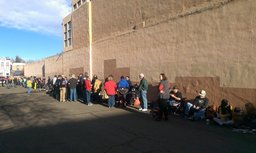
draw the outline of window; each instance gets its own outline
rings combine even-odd
[[[87,2],[85,1],[87,0],[82,0],[83,3]]]
[[[68,23],[68,29],[71,30],[72,26],[72,24],[70,20]]]
[[[70,29],[68,32],[68,37],[71,38],[72,34]]]
[[[7,63],[6,61],[6,69],[9,69],[9,65],[10,66],[8,61]]]
[[[68,39],[67,38],[67,32],[65,32],[64,35],[64,40]]]
[[[66,39],[64,42],[65,47],[67,47],[68,46],[67,41]]]
[[[4,68],[4,62],[1,62],[1,68]]]
[[[80,0],[77,2],[78,6],[78,8],[81,4],[81,0]]]
[[[64,26],[64,30],[66,33],[67,29],[67,24],[65,24]]]
[[[77,9],[77,4],[74,4],[73,7],[74,10]]]
[[[6,73],[6,76],[9,76],[9,73]]]
[[[72,40],[70,39],[72,38],[68,39],[68,45],[71,46],[72,44]]]
[[[64,31],[64,47],[67,47],[72,46],[72,22],[70,21],[68,22],[66,23],[68,24],[65,24],[67,28],[67,31]]]

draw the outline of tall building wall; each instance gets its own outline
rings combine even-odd
[[[37,61],[32,63],[27,63],[24,67],[24,76],[31,77],[29,76],[33,76],[42,77],[43,75],[43,70],[42,72],[45,62],[44,60],[39,60],[41,61]]]
[[[177,84],[188,99],[193,98],[199,90],[204,89],[208,92],[208,96],[212,103],[217,103],[223,98],[228,98],[232,104],[241,106],[247,101],[256,102],[256,82],[254,78],[256,75],[256,48],[254,44],[256,41],[255,27],[256,19],[256,1],[250,0],[237,0],[227,1],[215,1],[200,4],[196,7],[184,7],[188,9],[183,12],[179,12],[177,16],[166,14],[161,16],[158,21],[154,18],[154,22],[148,19],[151,25],[147,25],[147,19],[145,22],[145,27],[139,27],[134,30],[122,30],[118,33],[113,32],[108,36],[104,37],[104,32],[99,34],[98,40],[94,40],[93,47],[93,67],[94,73],[101,75],[101,79],[109,74],[115,74],[116,80],[123,74],[129,74],[132,81],[138,81],[138,74],[143,72],[150,83],[157,85],[159,74],[162,72],[166,73],[170,81]],[[150,98],[156,100],[157,96],[157,89],[152,89],[153,94],[148,95]],[[101,15],[94,14],[94,25],[101,20]],[[120,14],[124,9],[114,12],[110,9],[105,11],[105,13]],[[97,33],[94,27],[94,39],[97,39]],[[115,23],[112,24],[110,31],[115,29]],[[116,70],[106,68],[115,66]]]
[[[125,0],[106,0],[108,1],[100,0],[92,0],[93,15],[93,40],[98,41],[102,39],[106,39],[106,37],[115,36],[124,32],[135,29],[140,29],[146,26],[146,27],[158,24],[159,22],[164,21],[178,14],[183,13],[189,10],[194,9],[200,6],[208,4],[213,4],[222,0],[133,0],[129,1]]]
[[[149,98],[152,100],[157,97],[155,85],[157,85],[159,73],[163,72],[166,73],[170,81],[177,84],[187,98],[191,98],[196,95],[200,89],[206,89],[209,97],[214,102],[218,102],[222,98],[228,98],[234,103],[241,105],[247,100],[256,102],[256,82],[254,78],[256,75],[256,55],[255,48],[256,36],[255,32],[256,16],[256,1],[252,0],[151,0],[144,1],[138,0],[129,1],[124,0],[93,0],[92,5],[93,45],[92,43],[93,69],[93,74],[97,74],[102,79],[109,74],[114,74],[116,80],[122,75],[130,75],[132,81],[138,82],[138,73],[144,73],[149,82],[153,84]],[[78,71],[89,72],[89,53],[88,48],[89,44],[88,13],[88,5],[84,4],[72,12],[73,42],[73,49],[63,52],[63,56],[62,67],[61,73],[68,75],[70,73],[77,73]],[[58,63],[58,61],[51,60],[52,64],[46,65],[46,75],[56,73],[61,70],[59,67],[55,68],[53,63]],[[48,69],[49,65],[53,66]]]
[[[203,7],[201,13],[197,13],[167,21],[158,25],[133,31],[100,41],[94,42],[93,47],[94,58],[98,58],[92,65],[97,65],[104,64],[103,60],[116,59],[117,63],[117,67],[129,67],[132,79],[136,80],[137,76],[140,72],[144,72],[149,78],[150,82],[154,82],[158,81],[158,73],[165,72],[169,75],[170,80],[174,82],[177,76],[196,76],[200,77],[207,76],[220,77],[221,85],[229,87],[256,88],[256,81],[253,80],[256,75],[255,50],[255,26],[256,21],[255,16],[256,11],[255,7],[256,1],[248,0],[242,1],[236,0],[222,6],[215,8],[207,7]],[[103,66],[94,67],[95,74],[104,71]],[[206,8],[210,10],[203,10]]]
[[[85,47],[87,47],[89,45],[89,41],[88,22],[88,6],[86,5],[82,5],[82,6],[77,9],[78,10],[73,11],[72,16],[72,22],[73,28],[72,26],[73,34],[73,48],[74,50],[79,49]]]

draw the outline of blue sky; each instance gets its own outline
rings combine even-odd
[[[62,31],[61,24],[63,17],[69,14],[71,9],[70,5],[72,0],[38,0],[34,1],[28,0],[15,0],[6,2],[8,1],[1,0],[0,1],[0,57],[9,57],[13,58],[17,55],[21,57],[26,60],[38,60],[61,52],[63,48],[62,39]]]

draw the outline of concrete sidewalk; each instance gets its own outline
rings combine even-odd
[[[43,93],[32,93],[31,96],[26,96],[24,88],[12,88],[12,89],[0,88],[0,153],[189,153],[193,152],[208,153],[256,153],[256,135],[242,134],[233,132],[229,129],[206,124],[201,122],[193,122],[174,117],[170,117],[169,121],[165,122],[156,122],[152,120],[148,114],[131,110],[115,109],[110,109],[101,105],[97,104],[90,107],[78,102],[74,103],[66,102],[61,103]]]

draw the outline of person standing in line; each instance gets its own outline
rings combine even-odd
[[[107,94],[109,98],[108,99],[108,106],[109,108],[113,108],[115,104],[115,97],[117,86],[117,84],[113,81],[113,77],[111,74],[108,78],[108,81],[104,83],[104,87]]]
[[[99,94],[100,94],[102,86],[102,81],[99,80],[97,76],[98,75],[94,75],[94,78],[92,84],[93,89],[92,87],[93,96],[91,97],[93,97],[93,101],[96,102],[100,102],[101,101],[100,98]]]
[[[164,113],[164,119],[167,120],[168,120],[168,100],[170,96],[169,95],[169,83],[168,83],[166,75],[163,73],[161,73],[159,77],[160,77],[160,81],[158,89],[159,89],[159,117],[157,119],[157,121],[163,120],[162,119]]]
[[[144,74],[142,72],[139,76],[140,80],[139,88],[141,103],[141,108],[139,110],[146,112],[147,110],[148,105],[147,104],[147,96],[148,84],[146,79],[145,78]]]
[[[78,87],[77,88],[78,98],[83,99],[84,95],[83,93],[84,93],[83,89],[84,87],[83,82],[84,84],[84,75],[85,74],[81,73],[78,78]]]
[[[77,94],[76,90],[78,82],[78,81],[75,76],[74,73],[71,77],[71,78],[68,82],[69,87],[70,91],[70,99],[71,103],[72,101],[76,102],[77,100]]]
[[[84,101],[88,106],[92,106],[93,105],[91,101],[91,93],[92,87],[90,79],[88,75],[86,75],[84,81]]]
[[[29,77],[26,82],[27,94],[29,97],[30,95],[30,94],[32,86],[32,82]]]
[[[131,91],[132,87],[132,83],[129,76],[126,76],[126,79],[129,85],[129,91]]]
[[[67,82],[64,76],[64,75],[61,76],[60,87],[60,102],[65,102],[66,100],[66,90]]]

